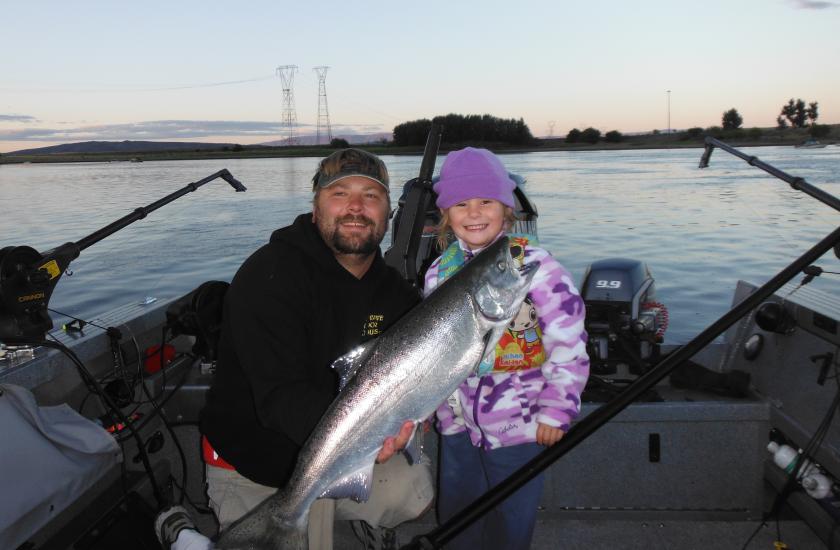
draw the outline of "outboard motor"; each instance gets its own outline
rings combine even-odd
[[[667,326],[668,314],[664,305],[655,301],[655,285],[649,269],[640,261],[621,258],[611,258],[592,263],[587,269],[581,285],[581,293],[587,309],[585,325],[589,338],[587,349],[590,358],[592,375],[603,376],[622,374],[641,375],[659,360],[660,346]],[[626,366],[628,373],[618,373],[618,366]]]
[[[435,203],[438,196],[430,189],[423,193],[412,193],[413,188],[417,185],[418,177],[405,182],[394,216],[392,234],[392,246],[384,254],[386,263],[397,269],[410,282],[419,288],[422,284],[426,270],[441,252],[436,248],[437,228],[440,222],[440,212]],[[537,236],[537,209],[528,198],[523,188],[526,180],[519,175],[507,173],[516,184],[514,191],[515,206],[514,213],[517,219],[510,232],[516,233],[525,233]],[[411,232],[412,228],[401,222],[406,209],[415,208],[422,219],[422,226],[418,240],[415,234],[410,238],[405,238],[404,232]],[[413,280],[406,271],[401,258],[415,254],[414,263],[417,279]],[[405,243],[406,250],[396,250],[399,242]],[[435,176],[431,182],[436,183],[439,178]],[[416,245],[416,251],[412,248]]]

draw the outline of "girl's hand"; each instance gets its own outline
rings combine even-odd
[[[393,437],[387,437],[384,442],[382,447],[376,459],[376,463],[382,464],[386,462],[395,454],[399,451],[405,448],[414,433],[415,425],[413,421],[405,421],[401,427],[399,434]]]
[[[559,428],[555,428],[539,422],[536,437],[536,443],[549,447],[558,442],[565,434],[565,432]]]

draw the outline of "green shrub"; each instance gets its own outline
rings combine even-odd
[[[600,140],[601,132],[595,128],[589,127],[582,131],[580,137],[581,141],[592,144],[596,143]]]
[[[724,112],[722,116],[722,127],[727,130],[732,130],[740,128],[743,122],[743,120],[741,116],[735,108],[729,110]]]
[[[617,130],[613,130],[606,133],[604,138],[606,142],[617,143],[623,141],[623,134]]]

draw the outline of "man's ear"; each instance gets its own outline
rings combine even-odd
[[[319,192],[316,191],[312,201],[312,222],[316,224],[318,213],[318,208],[317,204],[319,195]]]

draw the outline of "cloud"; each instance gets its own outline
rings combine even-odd
[[[24,122],[24,123],[37,121],[38,120],[34,117],[26,115],[8,115],[0,114],[0,121],[15,122]]]
[[[0,129],[0,141],[11,141],[56,142],[63,143],[83,141],[164,140],[198,140],[209,137],[217,138],[228,136],[232,138],[277,138],[286,134],[281,122],[267,121],[225,121],[203,120],[160,120],[121,124],[66,127],[33,127],[9,129]],[[384,131],[381,125],[369,124],[345,125],[337,124],[332,126],[333,134],[364,134]],[[315,133],[315,124],[298,123],[297,133]],[[0,121],[8,120],[9,115],[0,115]]]
[[[828,1],[812,0],[790,0],[794,7],[801,9],[826,9],[835,8],[840,6],[837,2]]]
[[[63,142],[97,140],[153,140],[179,138],[194,139],[210,136],[252,136],[257,137],[268,136],[273,137],[281,134],[283,129],[280,122],[248,121],[164,120],[122,124],[81,126],[81,127],[0,129],[0,140],[27,141],[54,141]],[[299,128],[303,129],[311,125],[299,124]]]

